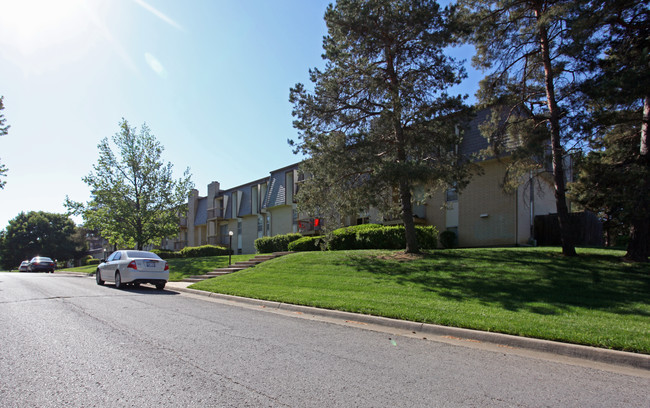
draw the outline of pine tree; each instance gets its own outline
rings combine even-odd
[[[575,5],[574,0],[461,0],[459,4],[465,19],[466,39],[475,45],[477,53],[473,60],[474,65],[490,72],[482,82],[478,95],[480,105],[496,106],[492,120],[482,126],[482,132],[496,148],[510,150],[515,163],[521,165],[520,169],[528,171],[532,167],[544,167],[544,150],[550,143],[550,150],[556,207],[560,226],[563,255],[576,256],[573,236],[570,226],[566,195],[564,158],[566,153],[565,142],[570,136],[569,127],[566,123],[566,101],[568,73],[571,59],[562,52],[567,39],[566,30],[568,17],[572,15]],[[522,173],[512,172],[513,179],[517,179]]]
[[[400,214],[405,227],[406,252],[419,253],[413,217],[413,202],[425,195],[413,196],[417,190],[456,183],[460,189],[468,180],[470,168],[456,151],[462,137],[458,131],[466,117],[463,97],[449,95],[446,90],[466,77],[462,65],[445,54],[445,48],[451,43],[454,28],[453,9],[442,8],[433,0],[340,0],[328,7],[325,16],[328,32],[323,44],[326,63],[324,70],[309,70],[314,89],[311,93],[301,83],[292,88],[290,100],[294,105],[294,126],[299,132],[299,142],[290,141],[295,147],[295,152],[306,156],[302,170],[311,177],[302,183],[297,197],[301,210],[333,220],[337,217],[357,214],[370,206],[380,209],[385,216],[394,210]]]
[[[570,24],[572,43],[567,46],[567,51],[580,63],[579,68],[585,77],[574,95],[574,102],[583,113],[579,128],[595,149],[605,148],[599,163],[605,165],[613,161],[619,164],[611,171],[615,174],[626,174],[616,183],[607,183],[601,194],[609,200],[613,197],[619,197],[619,205],[630,228],[630,236],[626,258],[633,261],[647,262],[650,254],[650,156],[648,144],[648,129],[650,118],[650,8],[643,2],[630,0],[581,1],[580,7]],[[626,138],[612,136],[626,134]],[[604,176],[608,179],[613,175],[608,173]]]

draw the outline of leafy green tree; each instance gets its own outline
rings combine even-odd
[[[59,260],[69,260],[81,255],[83,248],[79,248],[79,242],[75,241],[76,228],[72,220],[67,215],[36,211],[26,213],[22,212],[16,217],[10,221],[5,231],[0,234],[0,251],[3,267],[8,269],[15,268],[24,260],[28,260],[37,255],[45,256]]]
[[[647,262],[650,254],[650,158],[648,143],[648,129],[650,118],[650,11],[646,3],[630,0],[580,1],[580,8],[570,25],[571,42],[566,47],[580,63],[579,68],[584,74],[584,79],[574,94],[574,102],[582,114],[579,129],[591,143],[594,153],[589,155],[585,168],[582,173],[583,182],[601,173],[604,181],[598,184],[598,191],[580,189],[581,185],[576,186],[581,200],[593,200],[600,196],[603,203],[614,206],[630,229],[630,236],[626,258],[633,261]]]
[[[290,141],[296,152],[306,156],[302,170],[309,176],[300,186],[298,197],[300,210],[322,217],[333,223],[337,217],[357,214],[370,206],[380,209],[384,214],[399,213],[405,226],[406,252],[419,252],[413,217],[413,202],[424,197],[425,187],[440,187],[455,184],[461,189],[467,182],[472,168],[459,156],[457,147],[463,137],[458,130],[467,118],[462,96],[449,96],[447,89],[466,77],[462,64],[445,54],[445,48],[450,45],[453,28],[453,8],[441,8],[434,0],[340,0],[328,7],[324,16],[328,31],[323,43],[326,68],[309,70],[314,89],[310,93],[302,83],[292,88],[290,99],[294,106],[294,126],[299,132],[299,142]]]
[[[477,53],[473,60],[474,65],[490,72],[481,83],[481,89],[477,95],[482,105],[502,107],[495,110],[491,121],[482,127],[483,134],[488,137],[495,147],[512,151],[514,162],[519,165],[519,172],[513,171],[510,175],[516,180],[525,172],[544,163],[544,148],[550,141],[555,199],[560,226],[563,254],[569,256],[576,255],[570,224],[566,199],[565,171],[563,158],[566,152],[565,142],[571,135],[566,120],[567,105],[565,95],[570,93],[571,83],[569,74],[572,58],[565,53],[563,47],[567,38],[567,19],[574,14],[576,1],[572,0],[459,0],[465,18],[466,38],[475,45]]]
[[[0,113],[0,137],[1,136],[8,134],[9,125],[6,125],[6,120],[4,114]],[[4,164],[0,163],[0,185],[0,189],[3,189],[6,183],[6,181],[1,180],[1,178],[5,177],[8,170]],[[4,104],[3,100],[4,98],[3,95],[0,99],[0,112],[4,109]]]
[[[66,206],[71,213],[78,214],[84,218],[86,228],[97,231],[112,244],[121,247],[135,247],[139,249],[148,244],[159,244],[161,239],[178,233],[179,213],[184,213],[183,209],[193,185],[191,181],[188,167],[181,178],[174,180],[172,173],[173,166],[169,161],[166,165],[162,159],[163,147],[150,132],[149,128],[144,123],[138,133],[136,128],[130,126],[126,120],[122,119],[119,132],[112,137],[112,141],[117,149],[117,153],[113,152],[109,138],[104,138],[99,145],[99,161],[93,166],[94,170],[82,180],[91,188],[91,200],[85,204],[72,201],[66,197]]]

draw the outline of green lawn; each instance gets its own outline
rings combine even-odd
[[[86,273],[90,274],[94,272],[96,270],[97,266],[98,265],[88,265],[84,266],[76,267],[57,269],[57,271],[73,272]]]
[[[170,281],[179,281],[189,276],[204,274],[215,269],[228,266],[228,256],[215,256],[211,257],[183,258],[173,258],[167,260],[170,267]],[[96,265],[88,265],[80,267],[61,269],[65,271],[87,273],[93,273],[97,267]],[[239,261],[244,261],[252,258],[256,255],[233,255],[231,258],[233,264]]]
[[[434,250],[420,257],[405,257],[398,251],[350,251],[297,253],[266,262],[253,268],[194,284],[192,288],[227,294],[369,314],[415,321],[491,331],[650,354],[650,266],[622,263],[620,259],[624,252],[601,249],[579,249],[579,257],[574,259],[562,257],[558,248],[500,248],[482,249]]]

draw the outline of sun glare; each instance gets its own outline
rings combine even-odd
[[[0,56],[5,60],[20,68],[27,75],[35,73],[39,74],[59,66],[64,63],[78,58],[86,47],[91,36],[90,32],[96,24],[93,20],[94,14],[92,6],[97,6],[98,1],[79,0],[0,0]]]
[[[80,33],[86,24],[85,19],[84,6],[81,0],[5,0],[0,2],[0,25],[2,32],[2,41],[24,54],[30,54],[41,48],[45,48],[53,44],[64,40]]]

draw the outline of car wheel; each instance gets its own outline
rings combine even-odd
[[[118,270],[115,275],[115,288],[118,289],[122,289],[124,286],[121,281],[121,276]]]
[[[105,282],[101,279],[100,272],[99,268],[96,272],[96,281],[97,285],[104,285]]]
[[[163,283],[156,283],[155,286],[157,290],[163,290],[166,284],[166,282],[161,282]]]

